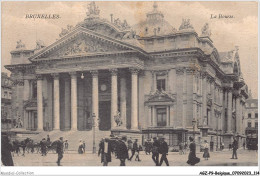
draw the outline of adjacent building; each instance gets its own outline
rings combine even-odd
[[[256,137],[258,134],[258,99],[252,99],[252,97],[250,97],[250,98],[246,100],[246,106],[244,124],[245,130],[245,134],[250,137],[252,136]]]
[[[13,121],[14,119],[12,115],[13,115],[12,110],[11,102],[12,94],[12,82],[11,78],[7,75],[7,73],[2,72],[1,75],[1,129],[3,130],[7,130],[11,129],[14,125]]]
[[[187,136],[194,135],[198,144],[206,139],[211,142],[211,148],[215,150],[219,148],[221,141],[227,146],[232,142],[233,137],[244,138],[242,120],[244,116],[245,103],[248,96],[248,89],[243,79],[240,65],[239,48],[229,51],[222,52],[218,51],[210,37],[211,33],[209,24],[205,24],[199,34],[195,31],[189,19],[184,19],[177,30],[165,20],[163,12],[158,10],[158,5],[154,3],[152,11],[146,14],[146,20],[131,27],[126,20],[122,21],[112,15],[110,21],[100,18],[100,11],[94,1],[88,5],[87,18],[73,27],[68,25],[67,29],[62,29],[59,39],[49,46],[45,46],[42,41],[37,42],[36,49],[28,50],[22,42],[18,40],[16,49],[11,52],[11,65],[4,66],[12,72],[11,76],[14,80],[13,107],[22,119],[25,129],[41,131],[60,131],[69,135],[71,131],[75,132],[79,131],[91,134],[91,130],[95,125],[96,135],[112,133],[118,135],[127,135],[136,138],[150,138],[163,134],[170,146],[177,145],[183,141],[187,141]]]

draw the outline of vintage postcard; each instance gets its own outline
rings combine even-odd
[[[50,169],[65,168],[61,173],[65,175],[66,166],[85,166],[81,169],[91,166],[128,166],[168,166],[166,170],[174,174],[217,175],[226,174],[259,175],[258,162],[258,1],[209,2],[155,1],[87,1],[83,2],[69,1],[50,1],[46,2],[28,1],[1,1],[1,8],[1,174],[28,175],[46,174],[46,169],[35,170],[30,173],[30,168],[17,173],[10,170],[22,166],[57,166]],[[209,167],[205,169],[195,166],[232,166],[231,170]],[[179,166],[185,166],[186,169],[174,170]],[[148,173],[162,167],[152,167]]]

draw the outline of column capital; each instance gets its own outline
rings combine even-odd
[[[36,74],[36,79],[38,80],[42,80],[43,79],[43,75],[39,74]]]
[[[69,75],[73,76],[78,74],[77,73],[76,71],[72,72],[69,72]]]
[[[112,68],[114,69],[109,69],[109,71],[110,71],[112,76],[117,76],[118,72],[118,69],[116,68]]]
[[[98,70],[91,70],[90,72],[93,78],[94,77],[98,77]]]
[[[59,79],[59,73],[51,73],[51,76],[55,79]]]
[[[136,74],[137,75],[140,70],[140,69],[132,67],[128,69],[130,70],[130,71],[131,73],[132,74]]]
[[[176,70],[176,74],[179,75],[183,75],[185,71],[185,68],[183,67],[177,67]]]

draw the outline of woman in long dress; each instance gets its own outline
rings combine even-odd
[[[191,142],[189,146],[190,150],[190,152],[188,158],[187,164],[189,164],[193,166],[198,163],[200,162],[200,158],[197,158],[196,155],[196,145],[194,141],[194,138],[193,137],[189,137],[190,142]]]
[[[210,156],[209,151],[209,146],[206,140],[205,141],[204,147],[204,151],[203,158],[205,158],[207,161]]]

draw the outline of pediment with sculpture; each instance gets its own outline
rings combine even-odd
[[[93,38],[84,36],[85,37],[80,37],[72,41],[65,46],[64,46],[54,53],[49,56],[51,57],[55,57],[69,56],[82,54],[93,53],[112,52],[126,50],[128,49],[124,49],[117,47],[119,46],[110,45],[107,43],[103,41],[98,40]]]
[[[175,102],[176,98],[176,96],[172,94],[165,91],[161,91],[157,90],[154,92],[150,93],[150,94],[147,99],[146,103],[157,102]]]

